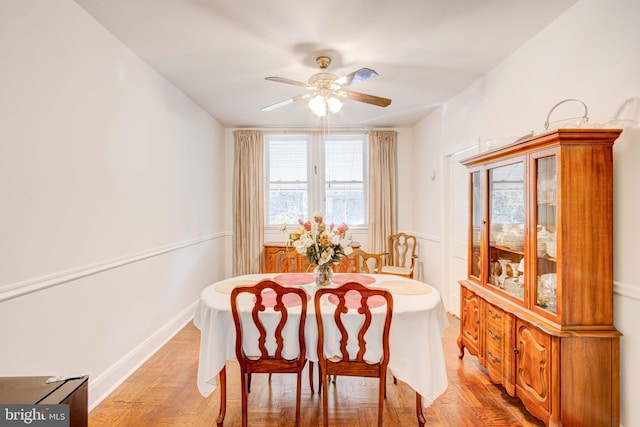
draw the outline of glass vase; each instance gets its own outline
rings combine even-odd
[[[333,274],[330,264],[322,264],[324,265],[319,265],[315,267],[314,272],[314,278],[316,286],[326,286],[330,285]]]

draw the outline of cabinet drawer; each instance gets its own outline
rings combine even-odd
[[[491,304],[487,303],[485,305],[485,312],[487,325],[491,324],[494,328],[502,330],[504,327],[504,322],[505,314],[503,310]]]
[[[495,344],[499,347],[503,348],[504,336],[504,328],[501,328],[497,325],[493,325],[487,322],[485,333],[485,338],[487,345]]]
[[[485,365],[488,371],[490,377],[494,382],[499,383],[503,383],[503,368],[504,358],[503,351],[504,347],[498,343],[494,342],[486,341],[485,360]]]
[[[504,356],[506,341],[504,332],[505,330],[505,312],[501,309],[485,301],[484,310],[484,316],[485,320],[484,325],[485,361],[485,365],[492,381],[496,383],[504,383],[504,367],[507,363]]]

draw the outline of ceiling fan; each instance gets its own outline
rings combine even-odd
[[[325,71],[331,62],[331,58],[327,56],[318,56],[315,62],[322,71],[311,76],[307,83],[280,77],[266,77],[267,80],[304,87],[308,92],[276,103],[262,108],[262,111],[270,111],[297,101],[310,99],[309,106],[317,116],[325,116],[327,112],[336,113],[342,106],[340,99],[345,98],[382,107],[390,105],[390,99],[375,96],[343,89],[343,87],[359,83],[367,80],[378,75],[374,70],[367,68],[362,68],[340,78],[335,74]]]

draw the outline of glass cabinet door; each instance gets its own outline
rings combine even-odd
[[[557,287],[556,276],[556,226],[557,212],[556,197],[557,193],[556,176],[556,155],[545,156],[535,159],[536,211],[536,221],[537,225],[536,242],[537,253],[536,258],[536,293],[536,305],[553,313],[557,313],[557,298],[556,291]]]
[[[524,228],[525,216],[525,200],[524,161],[518,162],[489,169],[489,262],[487,275],[489,284],[498,288],[516,298],[524,300],[524,252],[525,232]]]
[[[471,210],[470,214],[471,220],[471,228],[470,275],[474,277],[479,281],[480,280],[481,266],[481,245],[482,227],[481,194],[480,171],[472,172],[470,185],[471,189]]]

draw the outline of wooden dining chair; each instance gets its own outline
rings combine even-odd
[[[355,249],[347,256],[351,261],[350,272],[357,273],[361,273],[376,274],[381,272],[383,265],[382,255],[378,254],[368,253],[361,249]]]
[[[340,262],[332,264],[332,271],[335,273],[346,273],[351,272],[352,266],[352,261],[349,257],[349,256],[342,254],[344,255],[340,255]]]
[[[369,288],[357,282],[348,282],[337,288],[321,288],[316,291],[314,299],[314,304],[318,334],[318,356],[322,379],[323,413],[323,426],[328,427],[328,404],[327,375],[337,375],[367,377],[379,377],[378,412],[378,426],[381,427],[383,422],[383,408],[385,393],[387,368],[390,356],[389,345],[389,333],[391,324],[393,308],[393,299],[391,293],[384,289]],[[385,306],[380,333],[382,354],[378,360],[365,360],[368,342],[364,338],[372,324],[373,315],[367,300],[375,296],[383,297]],[[340,355],[325,355],[325,332],[330,326],[332,321],[331,327],[337,328],[339,335],[339,345]],[[363,317],[363,322],[349,322],[349,324],[360,324],[355,330],[348,331],[342,316],[357,316]],[[329,301],[336,305],[331,313],[321,311],[321,300],[324,296],[328,296]],[[352,356],[346,348],[350,337],[357,337],[357,353]],[[369,334],[367,337],[371,343],[373,339]]]
[[[386,274],[392,274],[410,278],[414,278],[414,270],[417,260],[417,240],[415,236],[401,232],[396,234],[392,234],[388,237],[387,248],[385,255],[385,264],[381,269],[381,273]]]
[[[253,373],[295,373],[297,377],[296,402],[296,426],[300,425],[301,379],[301,374],[306,362],[306,352],[304,336],[307,308],[307,294],[303,289],[283,286],[274,281],[266,279],[253,286],[240,286],[233,289],[231,293],[231,309],[236,333],[235,352],[240,366],[241,378],[242,427],[247,427],[247,396],[249,389],[247,385],[247,378]],[[287,359],[283,353],[285,342],[283,331],[287,323],[292,321],[289,315],[289,310],[285,301],[292,295],[297,295],[300,299],[300,315],[297,324],[297,344],[299,351],[297,356]],[[246,354],[243,345],[244,336],[243,331],[249,327],[256,328],[259,334],[258,343],[259,354]],[[240,294],[248,294],[253,296],[253,307],[251,313],[251,321],[241,318],[238,302]],[[267,328],[264,322],[268,316],[276,316],[278,325],[274,328]],[[265,345],[268,340],[275,343],[275,349],[270,353]],[[267,308],[270,304],[264,302],[267,296],[272,300],[273,307]],[[268,295],[264,292],[275,292],[275,295]]]

